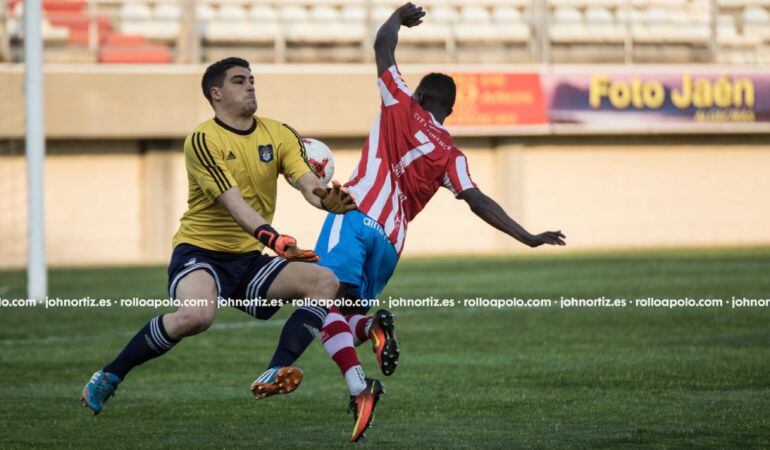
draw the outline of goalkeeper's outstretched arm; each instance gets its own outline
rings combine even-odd
[[[244,200],[238,187],[234,186],[217,197],[217,201],[223,206],[241,227],[245,231],[273,250],[280,256],[290,261],[311,262],[317,262],[319,258],[312,250],[304,250],[297,247],[297,242],[293,237],[281,234],[276,230],[256,211]]]
[[[256,229],[261,226],[267,224],[267,221],[258,213],[244,200],[238,187],[236,186],[227,190],[216,199],[230,214],[241,227],[245,231],[251,235],[253,235]]]
[[[495,201],[476,188],[465,190],[459,194],[459,198],[465,201],[470,206],[471,211],[487,223],[497,229],[504,232],[526,245],[533,247],[537,247],[544,244],[555,245],[566,245],[564,239],[567,237],[559,231],[547,231],[543,233],[535,235],[531,234],[507,214],[501,206]]]
[[[347,189],[342,187],[338,181],[333,181],[331,189],[324,185],[316,175],[311,172],[304,174],[297,182],[296,185],[308,203],[317,208],[336,214],[343,214],[348,211],[356,209],[355,198],[348,193]]]
[[[395,51],[398,41],[398,33],[401,25],[412,27],[419,25],[425,15],[423,9],[410,2],[405,4],[394,11],[394,12],[383,24],[379,29],[377,33],[374,45],[378,76],[390,67],[395,64]]]

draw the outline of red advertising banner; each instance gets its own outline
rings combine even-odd
[[[694,128],[707,130],[717,124],[737,130],[745,128],[755,131],[770,130],[770,76],[760,72],[733,70],[715,70],[659,69],[655,70],[633,69],[612,71],[590,70],[586,72],[554,73],[545,77],[544,86],[548,100],[548,115],[550,124],[571,124],[584,129],[615,129],[658,131],[686,130]]]
[[[457,85],[457,98],[453,113],[447,120],[447,124],[452,127],[542,125],[548,123],[543,92],[540,81],[540,73],[497,73],[453,73],[452,75]]]

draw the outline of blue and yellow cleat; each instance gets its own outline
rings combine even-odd
[[[84,406],[92,410],[95,415],[99,414],[103,408],[104,404],[110,397],[114,395],[119,383],[122,381],[119,377],[113,374],[101,371],[96,371],[85,386],[81,398]]]
[[[302,370],[296,367],[286,366],[288,367],[276,367],[268,369],[256,380],[252,383],[251,388],[252,393],[257,400],[263,399],[278,394],[287,394],[292,392],[298,388],[302,380],[303,376]]]

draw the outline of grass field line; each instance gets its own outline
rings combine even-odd
[[[0,346],[33,345],[85,341],[97,339],[123,337],[131,337],[137,333],[137,329],[133,331],[125,331],[87,335],[51,336],[34,338],[14,339],[0,339]],[[215,323],[208,329],[213,330],[229,330],[249,328],[266,328],[283,327],[285,320],[255,320],[253,321]],[[415,314],[423,312],[423,310],[393,313],[396,317]]]

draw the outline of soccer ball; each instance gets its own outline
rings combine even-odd
[[[332,179],[334,172],[334,159],[330,148],[322,142],[315,139],[308,138],[304,138],[303,141],[306,153],[307,161],[324,185],[327,185]]]
[[[330,148],[325,144],[318,140],[310,138],[303,138],[302,140],[305,150],[305,156],[309,165],[324,185],[328,185],[332,179],[334,172],[334,159]],[[296,181],[287,176],[284,176],[290,185],[296,188]]]

